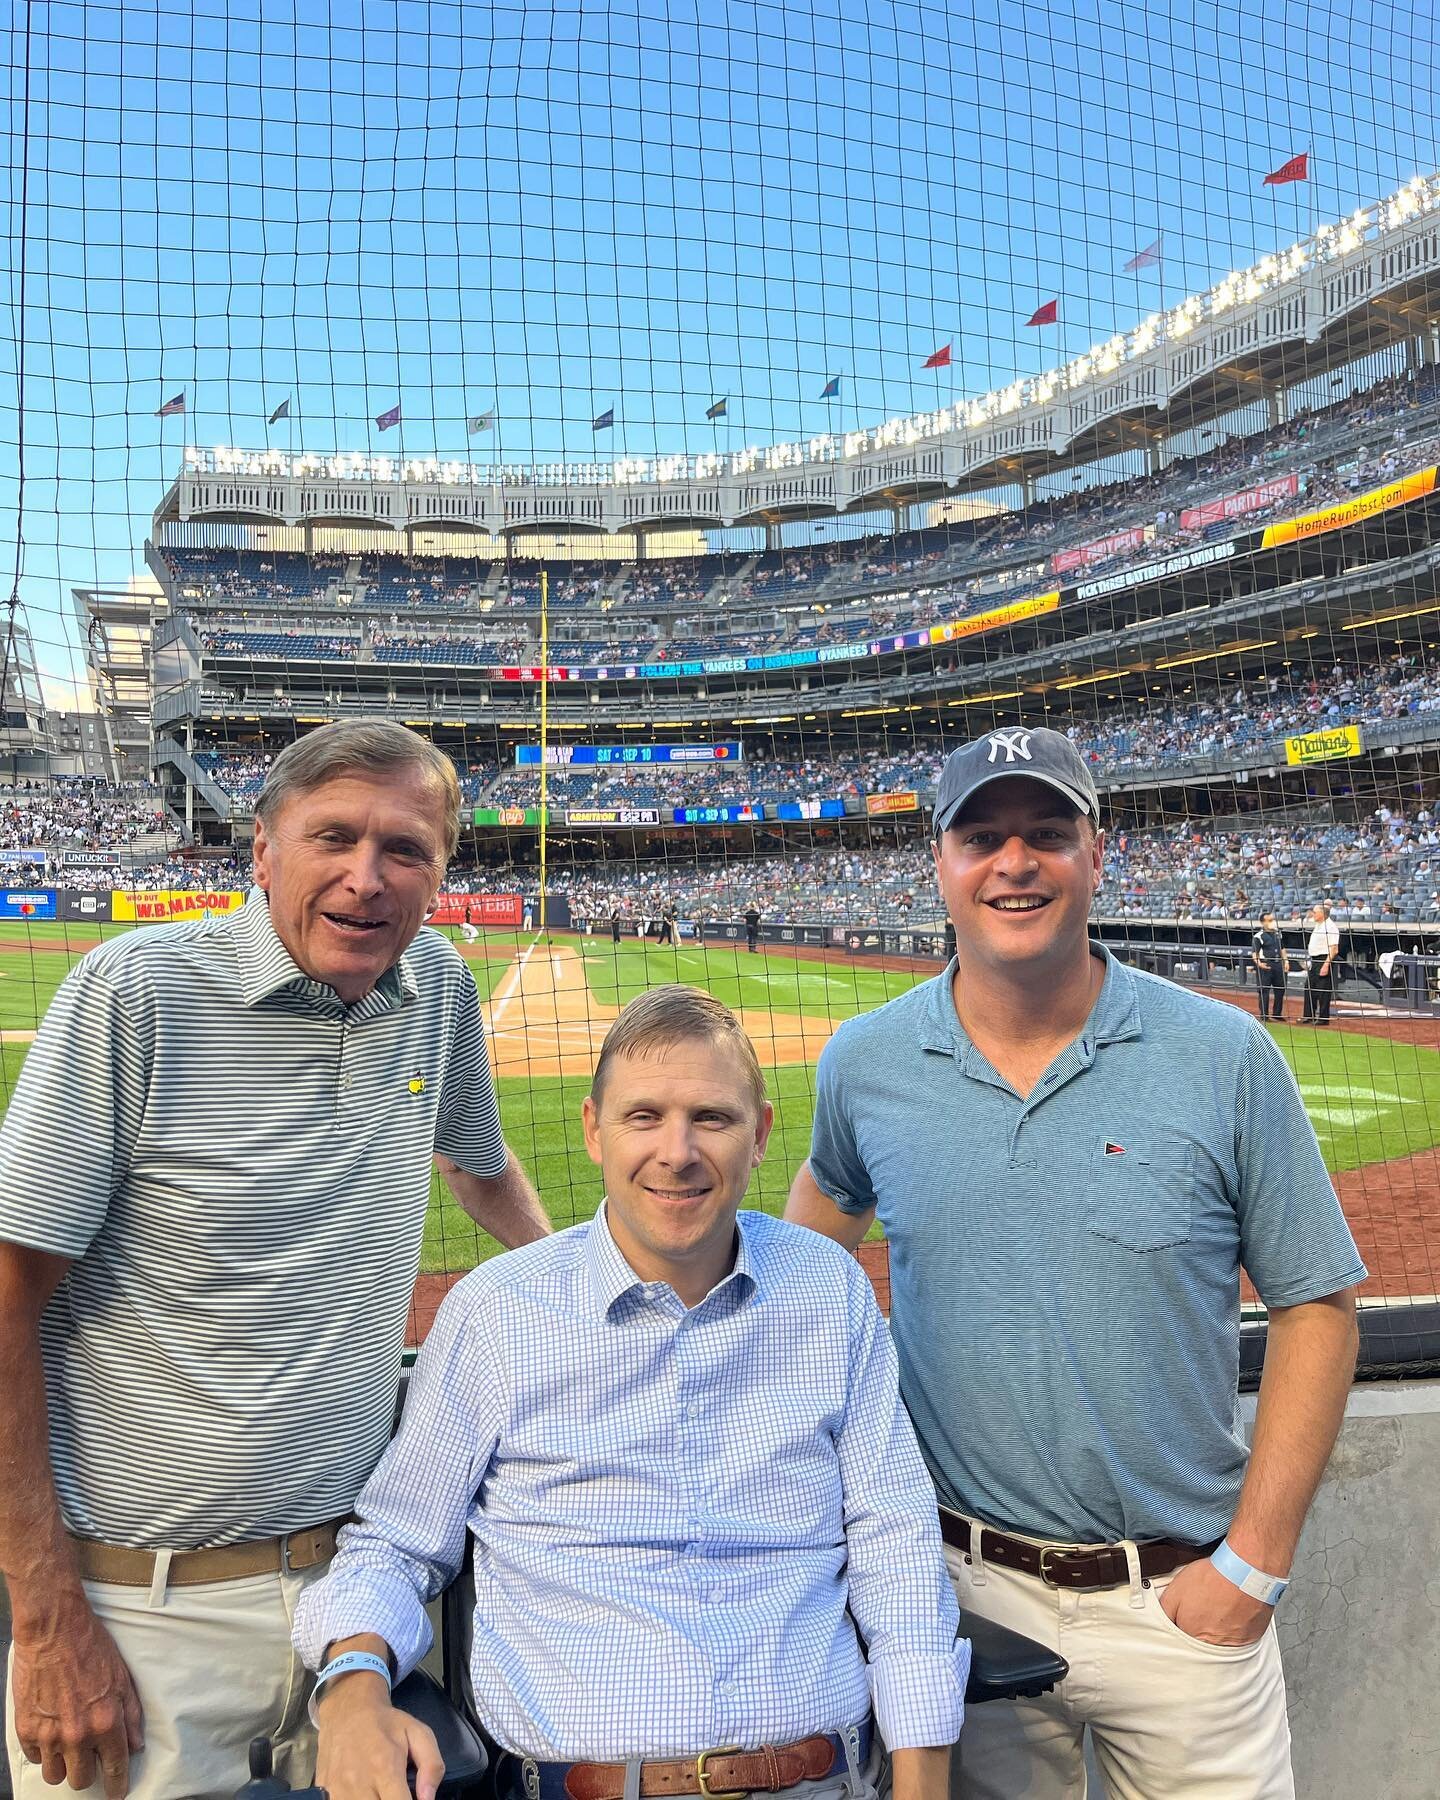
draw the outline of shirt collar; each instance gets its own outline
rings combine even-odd
[[[584,1252],[589,1271],[591,1291],[596,1313],[607,1317],[620,1299],[649,1285],[635,1272],[616,1245],[608,1224],[608,1203],[607,1199],[597,1212],[585,1239]],[[747,1230],[747,1216],[742,1210],[737,1216],[737,1251],[732,1269],[713,1290],[707,1300],[733,1282],[739,1294],[744,1295],[759,1288],[754,1250],[749,1241]]]
[[[251,1008],[278,992],[289,988],[306,989],[312,980],[294,962],[275,929],[270,916],[267,893],[253,886],[235,919],[234,934],[238,950],[243,1003]],[[388,1009],[417,997],[418,987],[407,953],[379,978],[371,994],[382,997]],[[373,996],[368,996],[356,1005],[365,1008]]]
[[[1143,1032],[1137,984],[1131,971],[1116,959],[1102,943],[1091,940],[1090,951],[1106,965],[1102,987],[1080,1037],[1096,1044],[1139,1038]],[[974,1049],[956,1014],[953,996],[953,981],[958,965],[958,956],[952,957],[945,970],[930,982],[921,1013],[920,1044],[924,1049],[963,1054]]]

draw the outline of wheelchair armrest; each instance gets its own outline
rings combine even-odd
[[[425,1724],[435,1736],[446,1770],[438,1790],[439,1800],[456,1800],[477,1791],[488,1770],[488,1754],[473,1727],[440,1686],[424,1670],[416,1669],[393,1690],[393,1704]]]
[[[1068,1674],[1068,1663],[1058,1653],[1005,1627],[962,1609],[960,1615],[959,1636],[970,1639],[972,1654],[965,1698],[968,1705],[1005,1698],[1034,1697],[1052,1690]]]

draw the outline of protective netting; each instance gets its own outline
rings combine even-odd
[[[57,981],[94,939],[156,919],[233,909],[246,889],[252,799],[276,750],[324,719],[386,714],[432,736],[456,761],[471,818],[436,921],[463,946],[485,1001],[507,1132],[558,1221],[588,1216],[600,1192],[579,1137],[579,1102],[607,1021],[648,983],[693,980],[738,1007],[769,1071],[781,1120],[755,1194],[775,1209],[808,1147],[815,1058],[837,1022],[934,973],[946,946],[927,842],[931,789],[946,751],[982,730],[1057,725],[1082,746],[1102,787],[1109,837],[1095,931],[1134,963],[1254,1007],[1253,933],[1273,911],[1293,966],[1278,1040],[1294,1067],[1368,1266],[1367,1359],[1418,1362],[1440,1274],[1440,727],[1435,472],[1440,459],[1440,212],[1430,11],[1256,8],[553,5],[46,6],[18,3],[9,18],[6,371],[19,397],[0,446],[15,564],[3,666],[0,975],[5,1097]],[[1343,939],[1330,1029],[1300,1026],[1311,908],[1326,902]],[[437,1185],[422,1265],[429,1288],[492,1250]]]

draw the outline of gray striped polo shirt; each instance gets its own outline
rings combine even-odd
[[[42,1319],[52,1458],[66,1525],[77,1534],[135,1547],[196,1548],[290,1531],[347,1513],[389,1439],[408,1303],[418,1264],[433,1150],[480,1176],[497,1177],[507,1164],[475,982],[450,942],[426,928],[365,999],[347,1008],[330,988],[302,974],[274,932],[265,895],[256,889],[240,912],[224,919],[141,929],[94,950],[66,978],[40,1027],[0,1130],[0,1238],[74,1259]]]

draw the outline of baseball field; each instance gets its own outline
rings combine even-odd
[[[776,1212],[809,1145],[815,1060],[837,1024],[925,980],[930,969],[886,967],[835,952],[801,952],[773,947],[752,955],[728,945],[669,947],[568,936],[547,940],[493,931],[474,946],[459,945],[474,975],[485,1011],[507,1139],[529,1169],[557,1225],[591,1216],[600,1199],[598,1176],[584,1152],[579,1116],[590,1069],[609,1023],[631,997],[660,982],[677,980],[703,986],[738,1012],[764,1065],[777,1117],[770,1153],[751,1190],[751,1202]],[[1385,1017],[1376,1009],[1343,1008],[1329,1032],[1289,1024],[1276,1028],[1276,1039],[1296,1074],[1322,1148],[1372,1276],[1373,1296],[1429,1296],[1440,1292],[1440,1021]],[[140,926],[25,922],[0,924],[0,1109],[8,1100],[36,1026],[69,967],[103,938]],[[435,1178],[421,1264],[426,1288],[496,1252],[497,1246],[477,1231]]]

